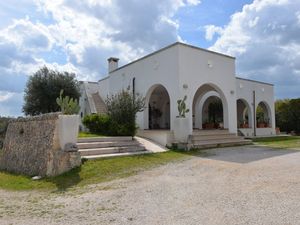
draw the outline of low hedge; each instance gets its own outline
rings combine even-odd
[[[90,132],[102,135],[109,136],[134,136],[136,133],[137,128],[136,125],[131,123],[132,122],[124,123],[119,123],[113,120],[112,119],[109,115],[103,114],[93,114],[89,115],[86,115],[83,119],[83,124],[88,128]]]

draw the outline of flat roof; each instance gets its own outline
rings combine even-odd
[[[180,45],[191,48],[203,51],[215,54],[222,56],[229,57],[227,58],[235,59],[235,57],[220,53],[216,52],[206,49],[198,47],[184,43],[180,42],[176,42],[172,44],[162,48],[147,55],[135,60],[116,69],[109,73],[114,72],[128,66],[144,59],[154,55],[165,50],[177,45]]]
[[[250,79],[238,77],[235,77],[238,79],[252,82],[263,84],[273,86],[275,85],[270,83],[258,81]]]

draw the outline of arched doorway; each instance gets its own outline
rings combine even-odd
[[[260,102],[257,107],[256,110],[256,120],[257,128],[266,128],[271,127],[271,122],[270,117],[271,119],[271,114],[268,104],[264,102]]]
[[[209,96],[205,101],[203,105],[202,112],[202,128],[205,129],[214,129],[223,128],[224,121],[223,120],[223,107],[222,102],[220,98],[216,96]]]
[[[170,98],[168,92],[165,87],[159,84],[150,88],[146,97],[146,101],[148,108],[147,112],[148,118],[148,129],[170,129]]]
[[[249,105],[246,100],[242,99],[238,99],[237,102],[237,128],[251,128],[252,126],[252,121],[251,110],[249,106]]]
[[[228,128],[228,108],[227,101],[223,92],[217,85],[209,83],[210,84],[205,84],[198,88],[194,95],[193,104],[193,129],[209,129],[224,128]]]

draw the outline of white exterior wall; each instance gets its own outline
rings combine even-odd
[[[176,116],[178,115],[177,100],[182,98],[187,95],[186,105],[191,110],[186,115],[189,122],[188,134],[192,134],[193,124],[193,107],[198,107],[200,103],[210,95],[209,92],[216,91],[221,99],[223,104],[223,112],[224,128],[228,128],[230,133],[237,133],[237,100],[242,99],[246,101],[250,107],[252,118],[254,114],[252,104],[252,91],[256,90],[256,102],[255,109],[261,100],[266,103],[270,109],[270,115],[272,128],[265,128],[257,129],[257,135],[266,135],[275,134],[274,90],[272,85],[241,79],[235,78],[235,58],[179,43],[176,43],[138,60],[117,69],[109,73],[109,76],[99,81],[97,85],[88,85],[95,92],[99,92],[103,100],[109,95],[118,93],[123,89],[132,91],[132,82],[135,77],[135,93],[138,93],[146,97],[146,107],[148,107],[149,99],[153,90],[157,85],[161,85],[167,90],[170,100],[170,130],[174,132]],[[143,112],[137,114],[137,123],[140,129],[148,129],[148,108]],[[198,101],[194,101],[195,95],[199,97]],[[201,118],[194,118],[194,120],[199,122]],[[249,135],[251,135],[251,130],[248,129]],[[251,124],[252,130],[255,124]],[[204,92],[199,94],[200,90]],[[97,90],[94,90],[95,86]]]
[[[149,95],[148,91],[153,87],[158,84],[163,85],[166,89],[169,95],[170,99],[170,125],[172,131],[172,121],[175,119],[177,110],[176,95],[178,88],[179,77],[178,72],[178,46],[176,45],[172,47],[156,53],[138,61],[130,64],[124,67],[110,73],[109,78],[109,82],[110,94],[116,93],[123,89],[130,87],[130,91],[132,91],[132,81],[135,76],[135,92],[140,94],[146,97]],[[144,112],[138,113],[137,118],[137,123],[140,129],[148,129],[148,108]],[[146,107],[148,107],[148,103],[149,99],[146,99]]]
[[[181,99],[184,95],[188,95],[187,104],[191,111],[193,107],[193,99],[198,89],[205,84],[211,84],[219,89],[218,92],[221,91],[220,96],[227,101],[223,104],[224,116],[224,127],[229,129],[232,134],[237,132],[236,116],[235,73],[235,60],[234,58],[195,48],[180,45],[179,64],[180,81],[178,85],[179,90],[176,97]],[[192,113],[189,113],[190,122],[192,122]],[[182,88],[184,84],[188,85],[187,89]],[[190,128],[192,133],[192,123]]]
[[[105,101],[105,100],[109,94],[110,93],[109,84],[109,77],[108,77],[101,79],[98,83],[98,91],[102,99]]]
[[[273,85],[239,78],[236,78],[236,94],[237,92],[236,100],[241,99],[245,100],[249,104],[250,108],[252,119],[251,129],[240,129],[248,136],[254,136],[254,128],[256,125],[254,118],[254,114],[256,119],[256,111],[257,107],[260,102],[264,102],[267,106],[270,111],[269,119],[270,117],[271,128],[256,128],[256,136],[272,135],[276,135],[275,128],[275,117],[274,94],[274,87]],[[255,111],[253,105],[253,91],[255,91]]]

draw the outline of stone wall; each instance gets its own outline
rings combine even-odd
[[[0,158],[0,169],[11,172],[21,174],[32,176],[55,176],[67,171],[75,167],[80,166],[81,162],[80,154],[77,149],[70,151],[71,150],[65,151],[60,144],[60,133],[59,128],[60,126],[59,113],[51,113],[33,117],[19,118],[9,123],[7,130],[3,148]]]

